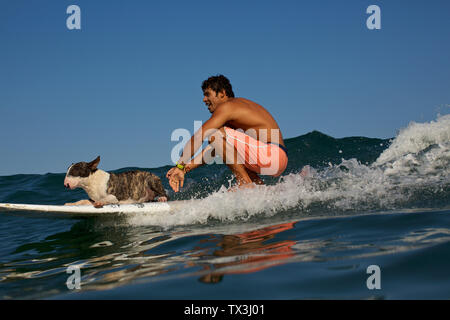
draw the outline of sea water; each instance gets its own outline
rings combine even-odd
[[[11,299],[229,299],[450,299],[450,132],[450,114],[427,123],[411,123],[391,139],[373,139],[358,137],[335,139],[316,131],[285,141],[290,153],[287,171],[279,178],[264,178],[266,185],[235,192],[226,191],[236,182],[225,165],[204,166],[188,174],[182,192],[176,194],[169,192],[170,199],[192,199],[181,211],[164,216],[138,215],[111,218],[69,219],[54,219],[31,217],[24,213],[0,213],[0,299]],[[64,173],[49,173],[44,175],[17,175],[0,177],[0,202],[48,204],[62,204],[87,197],[82,190],[68,191],[63,187]],[[170,166],[146,169],[161,176],[165,187],[169,190],[165,174]],[[78,275],[78,289],[70,282]],[[299,174],[307,164],[308,175]]]

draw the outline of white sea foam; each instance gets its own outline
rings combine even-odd
[[[433,145],[448,145],[450,141],[450,115],[443,116],[440,116],[436,121],[432,121],[429,123],[421,123],[411,122],[408,127],[401,130],[388,149],[383,152],[376,161],[377,164],[383,164],[390,161],[397,160],[406,155],[411,154],[415,154],[428,148]]]
[[[383,152],[377,160],[374,165],[383,167],[385,175],[397,180],[408,181],[411,183],[421,184],[428,183],[448,182],[450,171],[450,115],[440,116],[436,121],[428,123],[419,123],[411,122],[407,128],[402,129],[389,148]]]
[[[374,163],[368,166],[360,163],[355,159],[344,160],[338,165],[331,165],[327,168],[319,170],[311,170],[310,176],[304,177],[300,173],[283,176],[277,184],[268,186],[257,186],[252,189],[246,189],[235,192],[228,192],[224,187],[205,198],[193,200],[186,204],[181,211],[159,216],[136,216],[128,218],[128,223],[135,225],[149,225],[168,226],[206,223],[211,219],[225,221],[246,220],[254,216],[271,216],[288,211],[296,213],[299,217],[318,214],[333,215],[340,212],[365,212],[374,210],[407,209],[409,204],[426,189],[428,193],[439,193],[450,184],[450,114],[428,123],[410,123],[408,127],[401,130],[390,146],[380,156]]]

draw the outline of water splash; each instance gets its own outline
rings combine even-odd
[[[410,123],[408,127],[400,131],[388,149],[386,149],[372,165],[361,164],[357,159],[343,159],[341,163],[318,169],[312,169],[309,175],[305,176],[300,173],[292,173],[282,177],[275,185],[257,186],[237,192],[228,192],[224,186],[202,199],[192,199],[181,210],[162,217],[149,216],[136,216],[128,218],[127,223],[134,225],[149,225],[168,226],[192,224],[205,224],[214,219],[223,222],[250,219],[255,216],[266,217],[294,212],[296,218],[321,215],[352,214],[362,212],[393,210],[421,207],[440,207],[448,205],[450,197],[450,114],[429,123]]]

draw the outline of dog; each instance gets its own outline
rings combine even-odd
[[[64,205],[93,205],[97,208],[100,208],[107,204],[122,204],[139,203],[155,201],[164,202],[168,200],[166,192],[162,185],[160,178],[152,173],[144,171],[130,171],[117,174],[106,172],[97,168],[100,161],[100,155],[91,162],[81,162],[71,165],[68,169],[64,181],[64,186],[72,190],[79,187],[85,190],[90,199],[88,200],[83,200],[73,203],[67,203]]]

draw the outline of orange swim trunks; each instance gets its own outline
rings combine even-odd
[[[250,170],[259,174],[273,176],[277,177],[283,173],[287,166],[288,160],[287,150],[284,146],[273,143],[267,143],[259,141],[241,131],[232,129],[228,127],[224,127],[226,135],[226,139],[227,143],[233,145],[237,151],[238,155],[238,161],[243,164]]]

